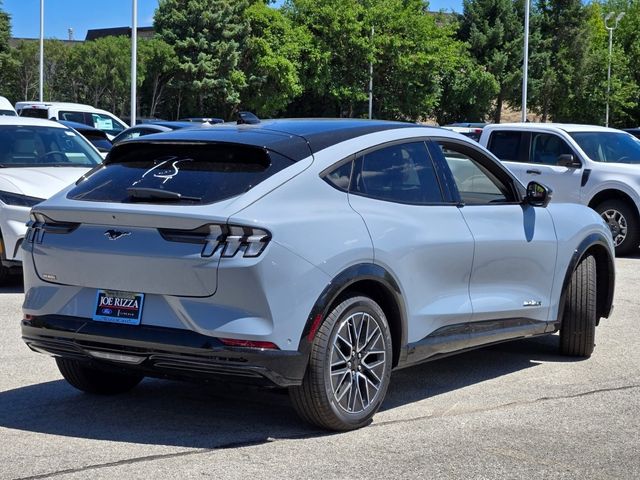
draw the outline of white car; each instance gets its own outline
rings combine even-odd
[[[74,103],[58,102],[36,102],[22,101],[16,103],[15,108],[20,116],[54,120],[60,120],[71,121],[85,124],[103,131],[108,134],[109,141],[129,126],[126,123],[112,113],[105,110],[98,109],[90,105]]]
[[[640,239],[640,141],[629,133],[599,126],[543,123],[488,124],[484,129],[479,143],[486,147],[495,155],[525,184],[533,179],[553,189],[553,203],[562,202],[581,203],[594,209],[601,215],[611,230],[618,255],[626,255],[638,251]]]
[[[0,282],[10,273],[10,269],[21,265],[22,257],[20,246],[26,233],[26,225],[31,207],[72,183],[89,170],[101,163],[102,158],[97,150],[79,134],[57,122],[12,116],[0,116],[0,254],[2,263],[0,267]]]
[[[0,96],[0,116],[17,116],[17,112],[7,98]]]

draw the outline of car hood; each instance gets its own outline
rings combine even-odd
[[[640,173],[640,163],[629,163],[599,162],[595,162],[599,167],[599,169],[608,171],[609,172],[614,172],[618,173],[636,175]]]
[[[74,182],[81,176],[89,170],[89,168],[83,167],[22,167],[20,168],[4,168],[0,169],[0,190],[3,190],[32,197],[46,199],[70,184]]]

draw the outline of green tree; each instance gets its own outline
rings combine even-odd
[[[0,54],[8,53],[9,49],[9,39],[11,34],[10,17],[6,12],[2,10],[2,1],[0,0]]]
[[[620,126],[637,127],[640,123],[640,69],[636,67],[637,61],[640,56],[640,3],[636,0],[610,0],[601,2],[595,2],[590,6],[599,8],[599,23],[600,35],[599,44],[603,49],[608,43],[608,33],[604,29],[603,16],[612,11],[617,13],[625,12],[625,16],[621,20],[613,35],[614,45],[612,63],[611,107],[610,120],[614,125]],[[608,63],[608,51],[606,59]]]
[[[33,100],[37,98],[39,87],[39,48],[37,42],[29,41],[20,41],[16,47],[10,50],[6,72],[8,79],[7,86],[8,96],[16,101],[23,100]]]
[[[520,1],[516,3],[512,0],[464,0],[460,32],[461,38],[469,43],[471,54],[479,65],[483,65],[489,73],[493,75],[499,86],[493,119],[496,123],[500,121],[503,103],[516,96],[515,91],[519,89],[523,56],[522,44],[523,40],[523,21],[519,12],[522,7]]]
[[[459,63],[444,73],[442,80],[442,91],[439,103],[435,110],[435,116],[438,123],[442,125],[458,121],[479,122],[485,121],[494,111],[494,101],[499,91],[499,85],[491,73],[478,64],[468,55],[461,55]]]
[[[77,45],[71,45],[58,40],[45,40],[44,47],[44,96],[46,100],[55,101],[66,101],[71,99],[72,93],[71,86],[76,79],[73,79],[71,74],[72,66],[70,61],[71,51]]]
[[[139,81],[141,85],[139,97],[142,99],[143,109],[150,117],[154,117],[162,106],[168,86],[178,73],[179,69],[179,63],[178,58],[173,47],[159,38],[153,38],[146,40],[141,40],[138,45],[138,49],[139,66],[138,71]]]
[[[246,77],[247,83],[241,94],[243,108],[250,110],[261,116],[271,116],[283,111],[291,101],[303,92],[303,86],[300,74],[302,51],[309,46],[311,37],[304,27],[294,27],[290,19],[279,10],[270,7],[264,3],[259,2],[252,5],[244,13],[250,27],[250,32],[243,47],[242,58],[240,65]]]
[[[302,75],[305,93],[292,107],[292,113],[304,115],[348,117],[354,116],[359,105],[366,101],[368,97],[367,90],[369,63],[373,56],[373,44],[370,37],[371,24],[366,17],[366,10],[364,2],[357,0],[290,0],[283,8],[295,25],[306,29],[311,36],[311,41],[302,53]]]
[[[239,66],[241,55],[241,47],[249,33],[249,24],[244,15],[246,8],[257,0],[161,0],[154,16],[154,26],[159,36],[174,48],[178,57],[182,87],[187,89],[195,95],[196,102],[191,107],[192,111],[201,115],[212,111],[229,118],[237,109],[240,102],[240,93],[246,85],[246,76]]]
[[[450,15],[435,15],[428,11],[428,6],[423,0],[375,0],[368,9],[368,21],[375,26],[373,59],[374,63],[374,109],[376,117],[403,120],[419,120],[442,115],[442,108],[450,99],[444,97],[445,89],[452,90],[458,79],[471,64],[467,47],[455,37],[458,24]],[[476,80],[484,76],[484,72],[478,70]]]
[[[532,84],[531,104],[542,116],[543,121],[549,117],[556,121],[575,121],[574,110],[580,88],[581,77],[585,72],[587,53],[589,46],[589,38],[586,29],[586,15],[581,0],[538,0],[535,25],[536,35],[530,57],[531,69],[531,77],[538,80]]]
[[[0,0],[0,95],[9,95],[9,89],[8,85],[11,81],[11,77],[10,73],[16,67],[13,63],[10,53],[9,43],[10,33],[10,16],[2,10],[2,1]]]
[[[73,48],[69,60],[72,66],[69,75],[74,81],[71,94],[74,100],[89,104],[112,111],[117,114],[121,115],[129,111],[130,85],[130,53],[131,43],[129,38],[121,36],[119,37],[105,37],[84,43]]]

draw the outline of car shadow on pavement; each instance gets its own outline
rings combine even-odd
[[[0,294],[7,294],[24,293],[23,279],[21,275],[10,275],[4,282],[0,283]]]
[[[569,362],[583,360],[559,355],[558,350],[559,335],[548,335],[539,337],[503,343],[452,356],[394,372],[388,394],[382,410],[389,409],[435,396],[537,366],[541,362]]]
[[[208,449],[237,447],[268,442],[275,438],[299,438],[320,436],[328,433],[307,425],[297,417],[284,390],[268,389],[222,383],[203,384],[147,379],[130,393],[114,396],[97,396],[80,393],[60,379],[0,392],[0,427],[78,438]],[[515,342],[475,351],[395,372],[382,410],[388,410],[535,366],[538,361],[557,361],[557,336]]]

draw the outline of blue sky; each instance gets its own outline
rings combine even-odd
[[[44,0],[45,10],[45,38],[67,39],[68,35],[68,29],[73,27],[75,40],[83,40],[88,29],[130,26],[132,17],[132,0]],[[18,37],[35,38],[39,36],[39,18],[40,0],[2,0],[2,9],[11,15],[12,35]],[[158,4],[158,0],[138,0],[138,25],[143,26],[151,26],[153,17],[153,13]],[[429,7],[433,10],[451,10],[460,11],[462,7],[462,0],[432,0]]]

